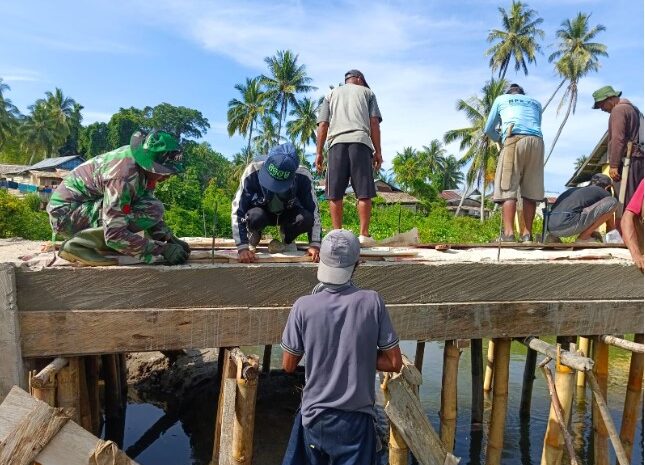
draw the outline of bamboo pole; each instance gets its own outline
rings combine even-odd
[[[634,352],[631,356],[630,368],[625,399],[620,435],[621,441],[624,447],[627,460],[631,462],[631,457],[633,449],[634,436],[639,415],[642,410],[639,406],[641,401],[644,367],[643,369],[644,357],[643,353]],[[634,335],[634,343],[643,344],[643,333]]]
[[[511,340],[507,338],[497,338],[493,340],[495,345],[494,356],[495,363],[494,368],[494,374],[493,399],[489,430],[487,451],[486,454],[486,465],[500,465],[503,448],[503,441],[508,399],[508,385],[510,350]]]
[[[232,457],[235,463],[246,465],[250,465],[252,462],[256,396],[257,392],[257,371],[259,363],[259,359],[253,356],[247,356],[248,366],[244,367],[240,366],[239,361],[237,368],[237,385],[235,407],[235,420],[233,425],[232,448]]]
[[[606,344],[621,348],[635,353],[644,353],[644,347],[642,343],[632,342],[624,339],[609,335],[603,335],[599,336],[600,340]]]
[[[615,452],[618,464],[621,465],[629,465],[629,461],[627,457],[621,441],[612,419],[610,412],[605,400],[606,392],[606,384],[605,387],[605,394],[596,376],[593,372],[588,372],[588,380],[594,396],[594,406],[597,407]],[[599,464],[598,457],[594,455],[595,459],[595,465]],[[595,341],[593,346],[595,346],[597,341]],[[606,439],[604,439],[605,443],[606,446]]]
[[[590,341],[588,337],[579,336],[579,351],[583,356],[588,357],[589,355],[589,351]],[[585,371],[577,371],[576,376],[576,383],[577,387],[585,387]]]
[[[594,366],[594,361],[588,358],[566,350],[562,350],[558,351],[557,346],[553,345],[534,337],[529,337],[525,338],[517,338],[518,341],[542,354],[554,359],[559,357],[560,363],[575,370],[588,371]],[[568,337],[565,339],[558,339],[569,341]]]
[[[483,422],[484,401],[483,390],[483,371],[482,348],[482,339],[471,339],[471,377],[472,375],[471,392],[472,401],[471,408],[471,424],[482,424]]]
[[[218,376],[220,379],[220,387],[215,427],[212,461],[215,464],[219,463],[220,442],[222,426],[222,414],[224,399],[224,383],[226,379],[236,378],[235,364],[231,361],[230,354],[230,350],[227,348],[220,348],[219,352],[221,359],[221,372]]]
[[[570,437],[567,428],[570,420],[573,400],[573,393],[575,382],[575,371],[561,364],[559,359],[556,359],[555,368],[556,373],[554,381],[548,368],[544,366],[542,369],[549,385],[549,392],[553,391],[551,395],[552,401],[546,430],[544,438],[541,462],[542,465],[558,465],[562,462],[565,444],[569,446]],[[569,453],[572,463],[578,463],[575,459],[575,451],[572,456],[573,447],[571,446]]]
[[[35,388],[40,388],[49,383],[56,375],[60,370],[68,364],[68,359],[61,357],[57,357],[40,371],[36,375],[32,376],[31,385]]]
[[[493,339],[488,340],[487,357],[487,361],[485,371],[484,381],[483,388],[484,392],[490,392],[493,381],[494,371],[494,355],[495,349],[494,345],[495,343]]]
[[[556,385],[551,372],[547,365],[551,359],[548,356],[540,365],[546,380],[552,402],[547,431],[552,422],[551,413],[553,413],[559,427],[569,455],[571,465],[578,465],[579,462],[576,455],[571,436],[567,428],[571,412],[569,410],[569,419],[561,405]],[[545,436],[545,448],[542,455],[542,463],[546,463],[558,465],[562,459],[562,454],[553,456],[545,452],[548,433]],[[565,366],[564,369],[571,370]]]
[[[527,348],[527,352],[524,370],[519,413],[521,417],[530,418],[533,386],[535,378],[535,373],[537,358],[537,352],[531,348]]]
[[[61,369],[56,376],[57,381],[56,396],[57,406],[65,409],[73,421],[80,424],[81,412],[80,383],[79,357],[69,357],[68,364]]]
[[[592,420],[594,435],[593,441],[594,445],[594,455],[595,465],[609,465],[608,432],[604,422],[602,420],[602,414],[598,402],[593,402],[592,415]],[[590,384],[592,376],[595,380],[602,397],[606,396],[607,390],[608,366],[608,345],[604,343],[596,337],[593,343],[593,356],[595,364],[592,372],[586,374]]]
[[[30,394],[35,398],[44,402],[53,407],[57,406],[56,405],[56,383],[55,378],[49,378],[45,383],[41,383],[39,387],[34,386],[33,380],[38,373],[34,370],[29,372],[29,382]]]
[[[409,449],[397,428],[391,421],[388,421],[389,426],[388,455],[388,465],[408,465]],[[385,373],[383,382],[380,386],[383,392],[386,403],[390,401],[390,396],[387,388],[387,384],[391,376],[391,373]],[[417,360],[415,356],[415,364]]]
[[[441,440],[448,452],[452,452],[454,448],[457,416],[457,396],[458,370],[459,360],[461,353],[454,340],[445,341],[443,363],[440,417],[440,434]]]
[[[422,368],[423,364],[425,348],[425,341],[417,341],[415,356],[414,361],[415,368],[420,372],[422,372]]]

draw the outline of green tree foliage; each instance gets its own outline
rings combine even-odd
[[[33,194],[26,196],[23,200],[6,192],[6,190],[0,189],[0,237],[4,238],[15,237],[21,237],[25,239],[38,240],[45,240],[51,238],[51,231],[46,213],[38,210],[40,200],[37,195]]]
[[[555,71],[563,79],[551,97],[544,106],[545,109],[563,85],[568,82],[568,84],[558,107],[558,112],[567,102],[567,109],[562,122],[551,145],[545,164],[547,163],[561,134],[570,114],[575,114],[578,92],[578,84],[581,78],[591,72],[599,71],[600,65],[600,57],[608,57],[606,45],[593,41],[597,35],[606,29],[602,24],[591,27],[589,23],[590,14],[579,13],[575,18],[563,21],[560,28],[556,32],[556,36],[559,40],[558,49],[549,56],[549,62],[555,62]]]
[[[463,163],[451,154],[443,159],[440,181],[440,190],[456,189],[463,182],[464,178],[463,172],[461,170]]]
[[[257,136],[253,139],[255,147],[255,152],[260,156],[265,156],[272,146],[282,142],[283,138],[280,136],[273,117],[272,114],[266,114],[261,118],[261,122],[260,130]]]
[[[41,103],[30,106],[30,114],[23,121],[19,128],[19,134],[23,151],[27,156],[26,161],[30,165],[35,162],[51,156],[55,153],[56,149],[61,146],[67,136],[67,130],[61,132],[61,127],[60,122],[55,119],[51,118],[51,113],[45,104]]]
[[[16,128],[20,114],[17,108],[12,103],[10,99],[5,96],[5,93],[10,90],[9,85],[3,82],[2,78],[0,78],[0,149],[4,148],[8,139],[15,133]]]
[[[536,63],[536,53],[540,52],[541,48],[537,40],[544,37],[544,31],[538,27],[544,20],[537,16],[537,12],[520,1],[513,0],[509,13],[503,7],[498,7],[502,20],[502,29],[492,29],[487,38],[489,43],[496,42],[493,46],[486,51],[486,55],[490,57],[490,66],[493,71],[499,70],[499,78],[504,79],[511,60],[515,61],[514,67],[516,71],[523,70],[524,74],[528,74],[527,63]]]
[[[305,97],[298,101],[290,113],[293,119],[286,123],[286,132],[292,142],[302,150],[301,162],[306,164],[306,159],[304,155],[305,147],[309,144],[316,144],[317,116],[318,108],[322,102],[321,99],[316,100]]]
[[[69,134],[63,146],[58,150],[61,156],[75,155],[80,152],[79,141],[81,132],[83,128],[82,125],[82,119],[81,110],[85,107],[75,102],[71,115],[67,118],[67,122],[69,130]]]
[[[79,152],[83,154],[87,160],[108,151],[111,149],[108,139],[108,125],[103,122],[95,122],[81,129],[79,137]]]
[[[251,144],[254,127],[257,125],[258,118],[263,117],[269,106],[266,93],[262,89],[260,77],[251,79],[247,78],[245,84],[236,84],[235,88],[241,95],[241,100],[236,98],[231,99],[228,103],[227,120],[228,120],[227,129],[229,136],[233,136],[236,132],[245,137],[248,133],[247,150],[247,157],[246,162],[248,163],[252,160]]]
[[[145,130],[149,129],[148,118],[144,110],[132,107],[128,108],[120,108],[118,112],[113,114],[107,125],[108,129],[107,139],[110,149],[114,149],[129,144],[131,136],[136,130]]]
[[[579,155],[574,162],[574,167],[576,171],[577,171],[583,166],[587,159],[587,156],[585,155]]]
[[[167,103],[162,103],[151,109],[147,124],[148,127],[166,131],[176,135],[182,138],[201,138],[206,132],[210,125],[207,119],[197,110],[181,106],[174,106]]]

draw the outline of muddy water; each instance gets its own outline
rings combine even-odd
[[[212,383],[196,387],[190,400],[158,395],[143,397],[132,391],[126,414],[124,449],[142,465],[205,465],[209,463],[212,446],[216,388]],[[525,351],[518,343],[512,345],[509,381],[509,400],[505,434],[503,464],[531,465],[540,463],[542,444],[548,417],[549,397],[544,378],[538,373],[535,381],[530,422],[521,421],[518,415]],[[257,402],[254,453],[254,463],[261,465],[280,464],[299,397],[296,379],[292,377],[274,376],[268,381],[262,380]],[[470,352],[467,348],[462,354],[459,370],[458,417],[455,451],[464,465],[484,463],[487,423],[491,404],[486,400],[485,423],[483,429],[472,431],[470,422]],[[420,396],[430,421],[438,432],[443,344],[427,343],[423,369],[424,382],[421,388]],[[593,464],[590,392],[576,392],[571,428],[578,457],[586,464]],[[630,357],[624,352],[611,349],[610,354],[610,375],[608,391],[608,402],[615,422],[619,429]],[[637,428],[632,464],[643,464],[643,425],[641,417]],[[405,354],[414,355],[415,343],[405,342],[401,345]],[[281,354],[278,346],[274,348],[273,367],[279,366]],[[248,352],[262,353],[262,347],[244,349]]]

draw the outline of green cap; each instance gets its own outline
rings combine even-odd
[[[140,131],[135,132],[131,137],[130,146],[135,160],[138,165],[145,170],[154,173],[166,175],[176,174],[180,170],[181,152],[177,138],[167,132],[154,130],[147,134]]]
[[[613,89],[613,87],[609,86],[605,86],[595,91],[592,95],[595,102],[591,109],[598,109],[601,102],[611,97],[620,97],[623,93]]]

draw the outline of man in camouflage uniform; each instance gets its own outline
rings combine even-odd
[[[51,197],[47,209],[54,234],[68,238],[61,248],[59,256],[69,261],[94,266],[115,265],[116,261],[102,255],[99,251],[111,251],[135,257],[147,263],[152,262],[154,256],[162,255],[170,265],[185,263],[190,252],[188,244],[176,238],[163,221],[164,206],[153,194],[156,183],[178,172],[181,153],[177,139],[169,133],[161,131],[153,131],[147,135],[140,132],[133,134],[130,144],[96,157],[75,168],[64,180]],[[135,234],[145,230],[146,237]]]

